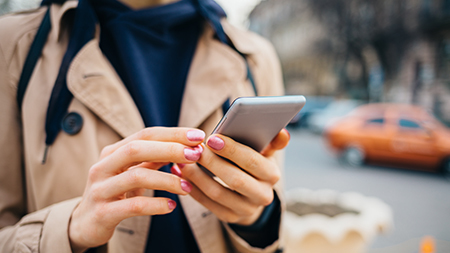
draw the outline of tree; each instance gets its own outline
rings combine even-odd
[[[417,1],[409,0],[305,0],[329,32],[328,42],[321,43],[332,45],[331,50],[337,59],[343,63],[339,71],[341,79],[340,88],[344,90],[354,89],[362,91],[357,94],[358,98],[369,99],[368,79],[368,65],[363,52],[368,48],[373,49],[384,72],[385,82],[385,91],[389,90],[398,77],[404,55],[414,38],[419,32],[419,13],[420,5]],[[346,70],[347,64],[352,61],[359,63],[361,70],[360,78],[355,82],[350,82]]]

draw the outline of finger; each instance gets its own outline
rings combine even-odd
[[[152,170],[158,170],[162,167],[169,164],[169,162],[159,162],[161,163],[153,162],[145,162],[138,164],[136,167],[146,168]]]
[[[242,170],[238,167],[225,160],[218,156],[208,149],[206,148],[198,162],[219,178],[231,189],[247,197],[248,200],[255,204],[262,205],[267,205],[271,203],[273,199],[273,193],[272,186],[269,182],[260,181]],[[183,176],[185,175],[184,168],[182,170]]]
[[[102,183],[93,194],[97,197],[103,199],[117,198],[117,196],[123,196],[123,194],[141,188],[167,191],[176,194],[186,195],[190,192],[192,187],[190,183],[183,179],[171,174],[159,171],[149,170],[145,168],[141,168],[134,168],[118,175],[109,178]]]
[[[262,155],[267,157],[272,155],[278,150],[284,149],[288,144],[290,140],[290,135],[287,129],[284,128],[277,134],[271,142],[261,153]]]
[[[207,141],[207,146],[215,153],[230,160],[236,164],[241,168],[258,179],[275,184],[281,176],[277,166],[273,162],[251,148],[235,141],[228,137],[216,134],[209,137]]]
[[[105,219],[114,220],[118,220],[120,221],[132,217],[136,216],[153,215],[160,215],[169,213],[173,211],[176,207],[176,202],[168,198],[150,197],[139,196],[137,197],[110,202],[106,204],[105,211],[103,215],[106,216]]]
[[[151,141],[136,140],[128,143],[118,149],[113,153],[100,161],[98,163],[91,167],[90,174],[90,179],[94,180],[96,179],[108,177],[118,174],[126,170],[128,167],[136,165],[140,163],[149,161],[159,163],[165,163],[169,162],[180,163],[192,163],[199,159],[201,154],[203,151],[203,147],[199,146],[192,148],[178,143]]]
[[[183,168],[183,177],[197,186],[201,192],[205,194],[209,198],[226,207],[232,210],[236,213],[243,216],[249,216],[254,213],[258,206],[252,203],[245,197],[225,187],[209,176],[201,169],[197,165],[193,164],[192,165],[188,165]]]
[[[216,215],[217,216],[219,220],[229,223],[236,223],[239,221],[240,217],[239,215],[235,213],[230,209],[214,201],[203,193],[197,186],[193,185],[192,192],[191,190],[190,196],[191,196],[206,208]]]
[[[205,135],[204,131],[197,129],[189,128],[171,127],[149,127],[151,128],[146,128],[120,141],[106,147],[102,150],[101,159],[111,154],[121,147],[133,141],[140,140],[158,141],[165,142],[177,142],[183,144],[187,146],[195,146],[204,141]]]
[[[219,220],[228,223],[244,225],[249,225],[253,224],[260,215],[264,207],[260,206],[255,211],[251,216],[242,216],[234,212],[230,209],[216,202],[210,198],[206,195],[193,184],[193,189],[190,195],[201,204],[217,216]]]

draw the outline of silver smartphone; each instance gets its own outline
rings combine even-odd
[[[305,97],[300,95],[293,95],[291,96],[272,96],[250,97],[241,97],[236,99],[213,131],[212,134],[218,133],[230,137],[236,141],[251,147],[260,153],[271,141],[290,121],[303,107],[306,101]]]

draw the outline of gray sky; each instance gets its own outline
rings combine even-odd
[[[261,0],[216,0],[225,10],[228,14],[228,18],[232,24],[243,27],[246,27],[246,23],[247,17],[250,12]],[[0,0],[0,6],[1,6],[9,11],[15,11],[23,9],[32,8],[38,6],[41,0]]]

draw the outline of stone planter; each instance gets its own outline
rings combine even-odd
[[[295,189],[288,192],[286,197],[287,201],[287,210],[283,222],[283,226],[285,253],[358,253],[365,252],[368,246],[375,236],[390,229],[392,225],[392,211],[390,207],[379,199],[364,196],[356,192],[341,193],[331,190],[323,190],[313,191],[305,189]]]

